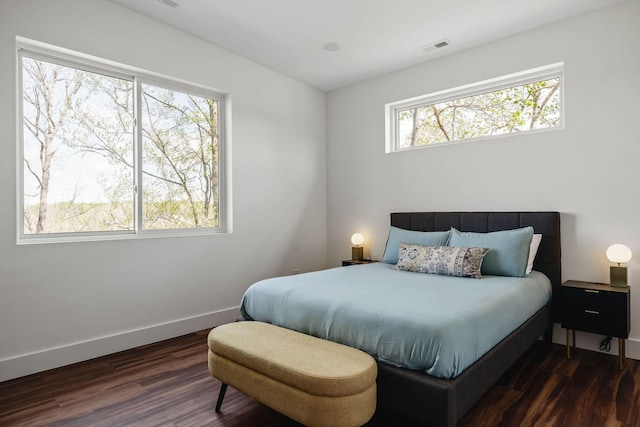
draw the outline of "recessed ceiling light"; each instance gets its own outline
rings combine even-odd
[[[328,51],[331,52],[339,51],[341,49],[340,45],[336,42],[328,42],[323,45],[323,48]]]
[[[181,5],[180,4],[178,1],[174,0],[157,0],[164,4],[173,8],[177,8]]]

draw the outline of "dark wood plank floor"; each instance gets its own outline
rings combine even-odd
[[[221,413],[215,413],[214,407],[220,383],[208,375],[207,364],[206,330],[197,333],[10,381],[0,383],[0,426],[82,426],[156,426],[295,427],[299,425],[231,388],[227,393]],[[618,372],[616,356],[580,350],[576,352],[572,360],[566,360],[564,346],[555,345],[549,350],[540,345],[535,347],[504,376],[459,423],[459,427],[498,426],[640,426],[640,362],[629,359],[625,370]],[[401,426],[414,427],[412,421],[380,409],[366,427]]]

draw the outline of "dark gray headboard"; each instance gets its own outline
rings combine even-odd
[[[391,225],[400,228],[419,231],[446,231],[453,227],[461,231],[478,232],[490,232],[532,226],[536,233],[542,233],[542,240],[534,264],[534,269],[543,273],[551,280],[554,291],[553,305],[554,319],[558,319],[560,299],[561,267],[560,213],[556,212],[411,212],[407,213],[391,213]]]

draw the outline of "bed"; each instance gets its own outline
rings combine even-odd
[[[519,279],[484,274],[481,283],[475,279],[396,271],[385,255],[386,263],[337,268],[304,275],[261,281],[251,286],[243,298],[241,309],[245,319],[265,321],[359,348],[373,355],[378,361],[378,404],[432,426],[453,426],[503,373],[542,335],[551,341],[551,328],[558,315],[560,276],[560,215],[556,212],[418,212],[391,214],[391,230],[411,230],[433,235],[455,229],[472,237],[477,233],[522,230],[529,227],[542,236],[531,273]],[[451,316],[451,291],[457,296],[453,305],[458,312]],[[420,333],[427,328],[433,331],[429,334]],[[386,295],[382,299],[374,298],[375,294]],[[423,301],[429,301],[431,305],[425,309]],[[495,321],[496,313],[500,313],[501,321]],[[483,292],[492,292],[489,300]],[[388,329],[399,324],[399,329]]]

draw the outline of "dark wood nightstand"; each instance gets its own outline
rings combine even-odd
[[[378,261],[363,259],[365,260],[343,260],[342,262],[342,266],[358,265],[363,264],[368,264],[378,262]]]
[[[575,334],[576,330],[618,338],[619,346],[619,369],[623,369],[626,358],[626,343],[630,330],[630,287],[613,287],[607,284],[577,281],[570,280],[562,284],[562,315],[561,326],[567,330],[567,359],[571,358],[571,349],[570,330],[573,330],[573,344],[575,350]]]

